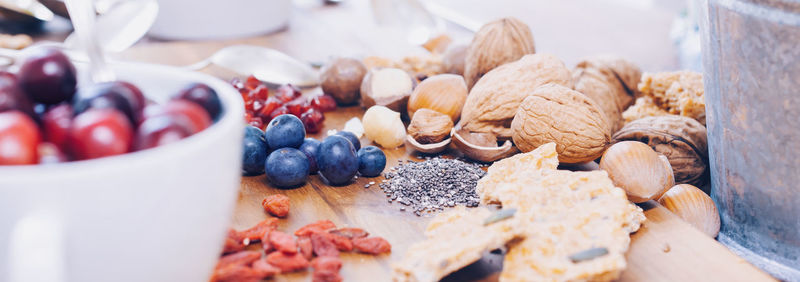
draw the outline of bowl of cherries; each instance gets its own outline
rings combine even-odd
[[[76,281],[106,280],[110,277],[124,281],[206,281],[215,263],[234,207],[240,180],[244,107],[239,93],[228,83],[210,76],[165,66],[129,63],[113,64],[112,68],[117,77],[115,81],[96,83],[89,79],[87,66],[74,63],[60,51],[42,48],[29,51],[16,72],[0,72],[0,245],[0,273],[7,273],[14,277],[35,277],[37,270],[62,275],[55,280]],[[52,272],[53,269],[65,269],[68,263],[68,271]]]

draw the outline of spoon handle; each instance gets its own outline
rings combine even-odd
[[[92,0],[66,0],[66,5],[71,17],[75,32],[79,39],[89,58],[89,68],[92,79],[95,83],[111,81],[115,80],[115,76],[107,64],[102,50],[99,46],[95,33],[95,12],[94,5]]]

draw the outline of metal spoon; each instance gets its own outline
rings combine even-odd
[[[116,0],[112,1],[107,0],[105,1],[98,1],[96,5],[104,4],[108,7],[97,8],[100,14],[95,25],[96,29],[95,32],[97,40],[99,44],[105,52],[120,52],[130,47],[145,35],[155,21],[158,14],[159,7],[156,0],[141,0],[133,1],[129,0],[125,1]],[[81,40],[73,33],[65,39],[64,44],[67,48],[76,49],[85,49],[80,46]]]
[[[319,75],[317,71],[308,64],[298,60],[284,53],[270,48],[248,45],[232,45],[219,50],[205,60],[183,67],[190,70],[201,70],[212,64],[220,66],[235,72],[241,75],[253,75],[260,80],[272,84],[279,85],[288,83],[303,88],[316,87],[319,83]]]
[[[66,5],[72,20],[73,26],[78,37],[81,42],[81,46],[84,48],[89,59],[89,71],[93,82],[97,83],[102,82],[112,81],[116,80],[116,76],[107,64],[102,49],[98,43],[95,33],[95,9],[92,1],[82,0],[67,0]]]

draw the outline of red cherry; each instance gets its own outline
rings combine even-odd
[[[275,96],[279,99],[284,102],[288,102],[302,96],[302,93],[299,88],[296,87],[290,84],[286,84],[279,87],[276,91],[276,92]]]
[[[281,106],[273,111],[269,116],[269,121],[265,120],[263,120],[267,123],[276,117],[283,114],[289,114],[289,112],[286,106]]]
[[[172,100],[162,105],[158,105],[148,106],[145,110],[144,115],[146,119],[161,115],[177,115],[186,117],[191,123],[195,132],[199,132],[209,127],[212,123],[208,113],[200,106],[194,103],[184,100]]]
[[[187,117],[179,115],[160,115],[145,119],[139,127],[135,138],[134,147],[137,151],[151,148],[175,142],[187,137],[195,133],[194,128],[190,121]]]
[[[12,110],[17,110],[27,114],[33,118],[35,118],[35,114],[33,105],[27,96],[23,92],[18,83],[17,77],[11,73],[2,71],[4,72],[0,72],[0,112]]]
[[[318,110],[312,108],[302,114],[300,118],[304,125],[307,133],[316,133],[320,132],[323,127],[323,123],[325,119],[324,115]]]
[[[69,134],[69,148],[74,158],[79,160],[92,159],[123,154],[129,151],[133,134],[133,130],[126,116],[117,110],[109,108],[97,108],[88,110],[75,117],[70,127]]]
[[[38,162],[37,147],[41,139],[36,123],[27,115],[18,111],[7,111],[0,114],[0,165],[17,165],[34,164]]]
[[[41,142],[37,148],[39,156],[39,164],[50,164],[66,162],[69,160],[66,156],[55,144],[46,142]]]
[[[61,150],[63,150],[67,148],[69,130],[72,120],[72,115],[73,111],[71,106],[68,104],[62,104],[51,108],[46,112],[44,114],[42,118],[42,125],[44,137],[44,140],[53,144]]]
[[[310,103],[312,107],[322,112],[326,112],[335,110],[337,107],[336,103],[333,97],[332,97],[328,95],[320,95],[313,98]]]
[[[285,104],[290,113],[298,117],[298,118],[309,109],[311,108],[311,107],[308,100],[307,99],[303,97],[299,97]]]

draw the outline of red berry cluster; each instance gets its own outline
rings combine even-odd
[[[282,114],[291,114],[296,116],[301,119],[308,133],[318,133],[322,128],[325,117],[324,118],[323,112],[331,111],[336,109],[336,102],[331,96],[325,95],[318,95],[310,97],[304,97],[298,88],[289,84],[278,87],[270,97],[270,91],[266,85],[251,75],[243,81],[239,79],[235,79],[231,82],[234,87],[238,89],[245,103],[245,121],[249,124],[262,129],[274,118]]]
[[[215,91],[204,84],[194,84],[189,86],[165,104],[158,105],[147,100],[140,89],[130,83],[119,81],[92,84],[76,88],[76,69],[66,56],[59,51],[46,49],[27,57],[18,74],[0,71],[0,165],[20,165],[92,159],[117,155],[150,148],[177,141],[209,127],[219,114],[221,105]]]

